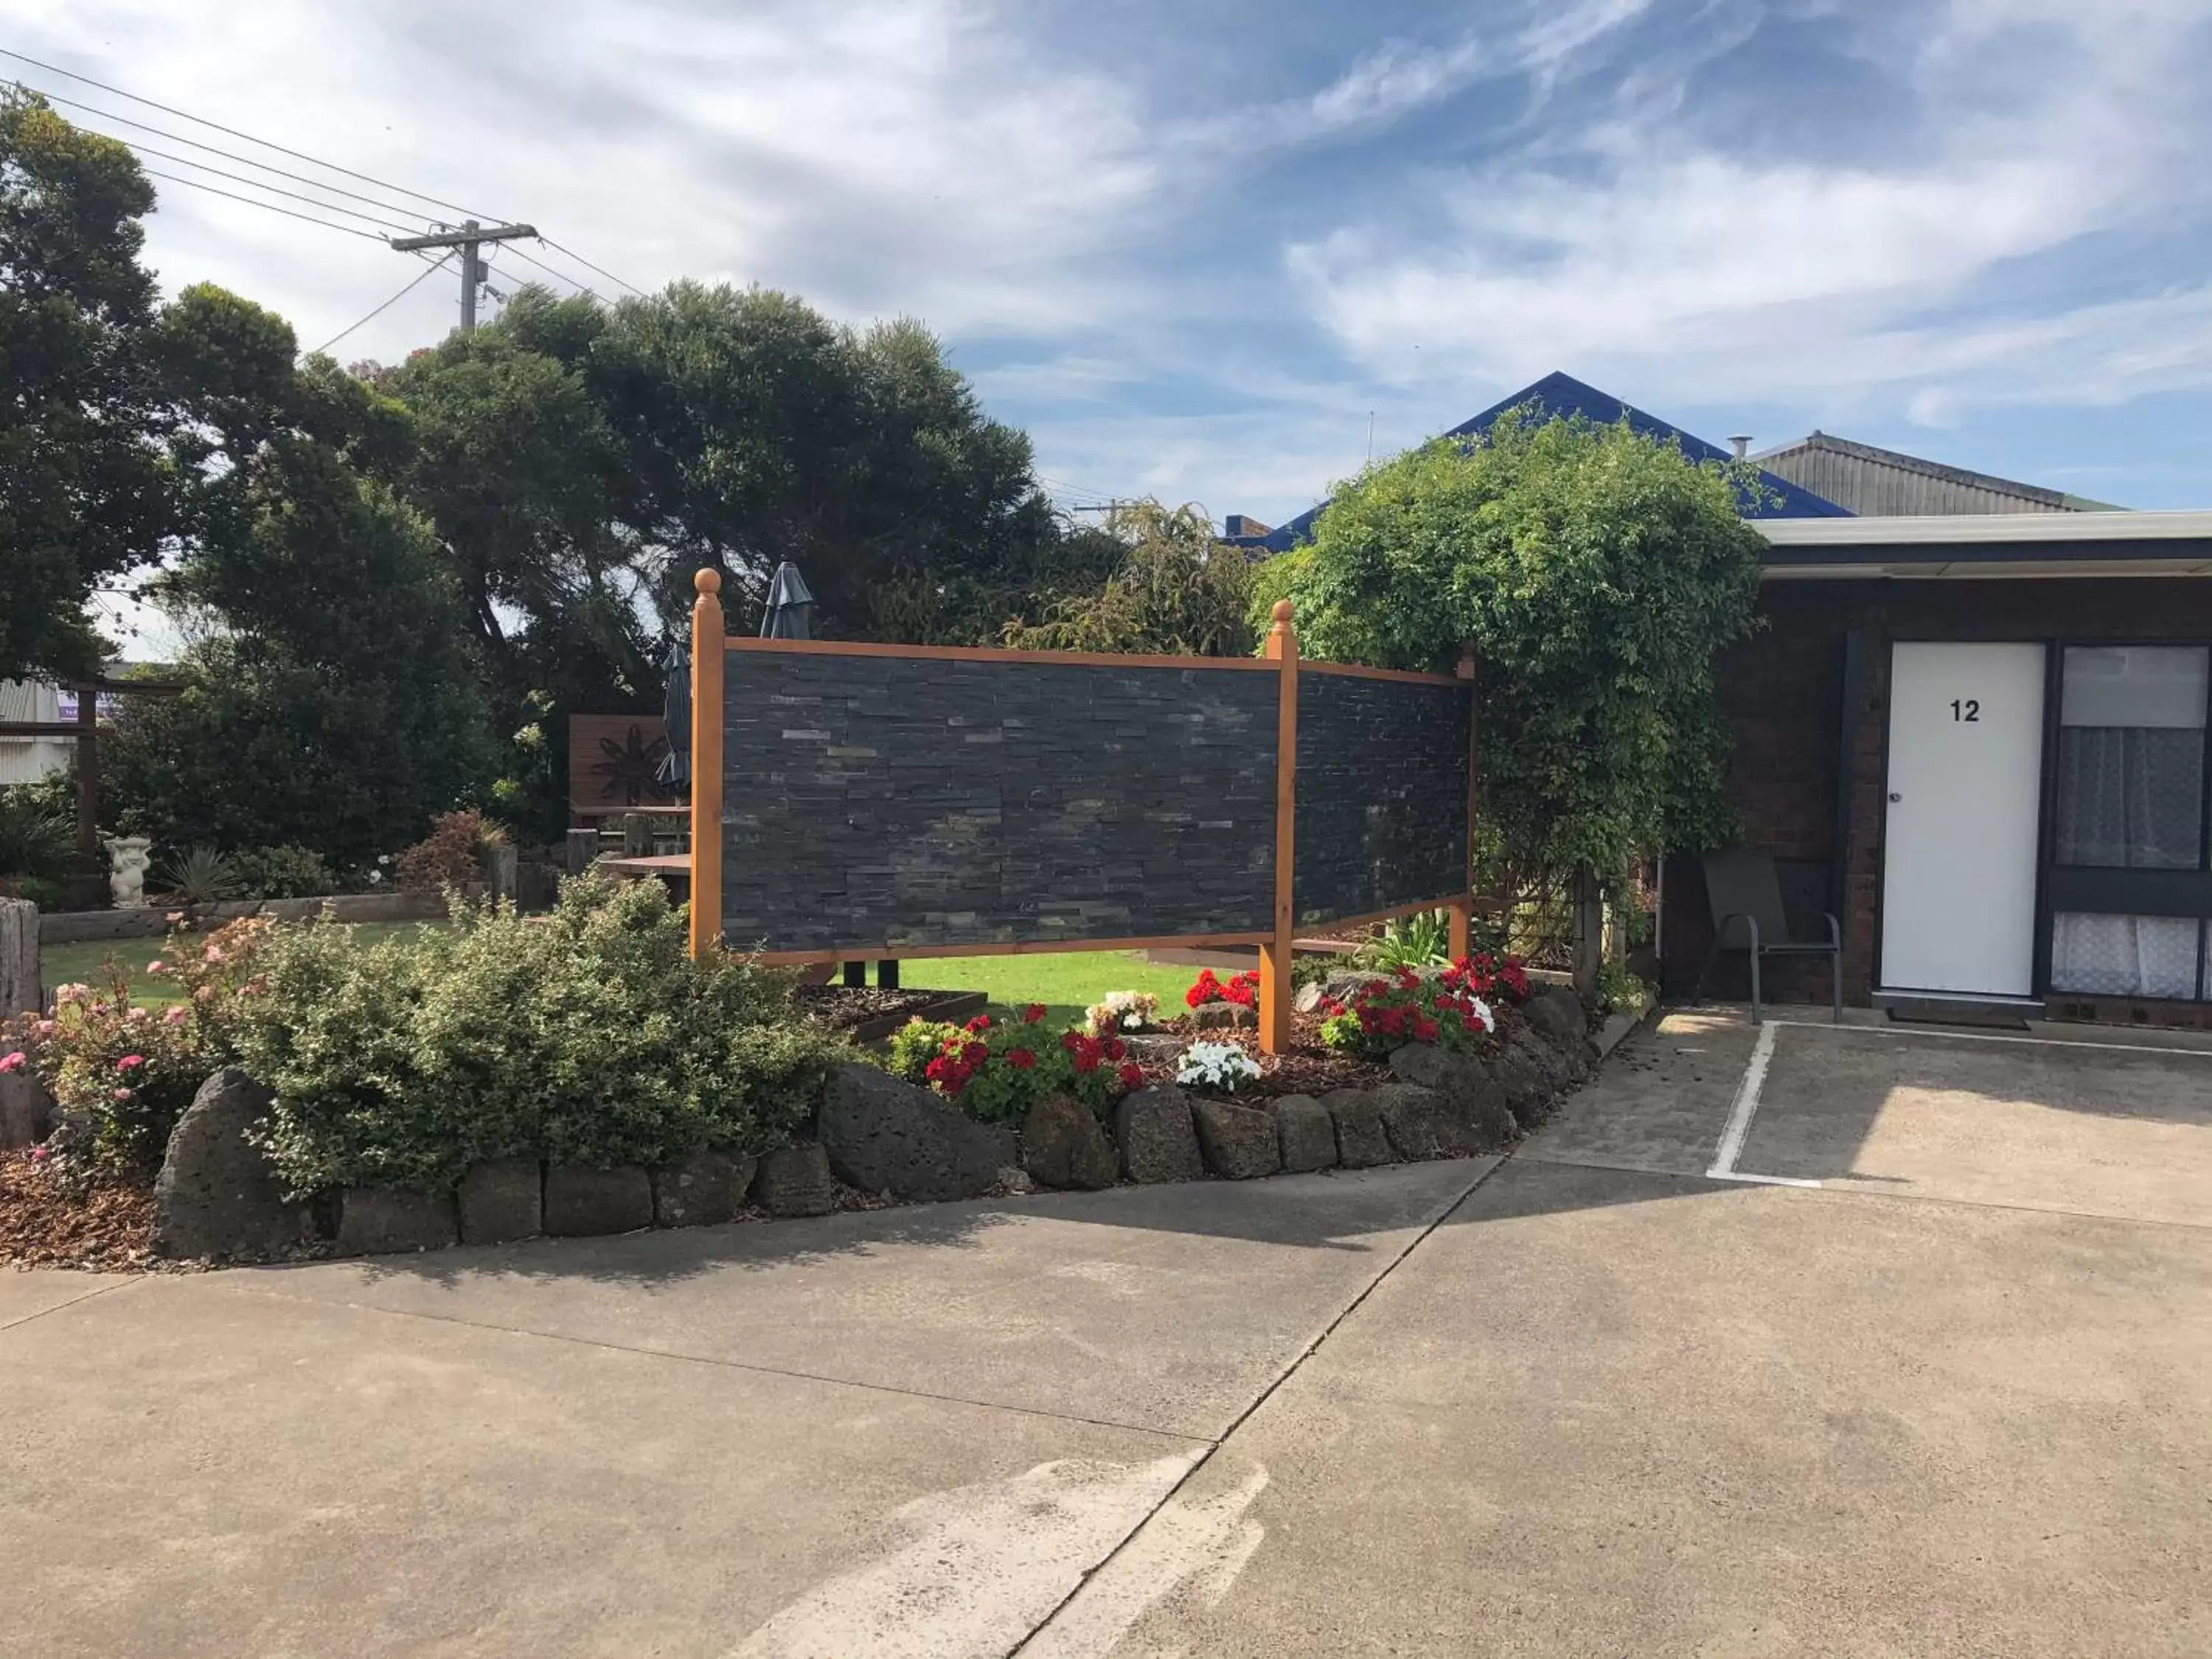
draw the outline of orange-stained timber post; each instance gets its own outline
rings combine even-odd
[[[1473,875],[1476,848],[1478,729],[1480,718],[1479,660],[1475,648],[1470,645],[1462,651],[1455,670],[1459,678],[1468,683],[1470,699],[1470,718],[1466,818],[1466,860],[1467,890],[1448,906],[1449,955],[1455,963],[1469,954],[1474,898]]]
[[[690,951],[695,960],[705,961],[720,947],[722,920],[724,690],[726,648],[723,611],[717,594],[722,580],[716,570],[703,568],[695,574],[696,599],[692,621],[690,707]]]
[[[1276,601],[1265,655],[1277,664],[1279,675],[1277,743],[1276,830],[1272,939],[1261,946],[1261,977],[1258,1015],[1261,1048],[1266,1054],[1281,1054],[1291,1042],[1294,851],[1298,656],[1290,600]]]

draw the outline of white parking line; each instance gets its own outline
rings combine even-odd
[[[1739,1172],[1735,1166],[1758,1108],[1782,1022],[1763,1021],[1713,1162],[1705,1173],[1708,1178],[1750,1183],[1816,1188],[1821,1184],[1816,1180],[1761,1176]]]

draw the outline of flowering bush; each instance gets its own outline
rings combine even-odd
[[[1142,1030],[1156,1021],[1158,1000],[1154,994],[1132,991],[1109,992],[1099,1002],[1086,1008],[1086,1033],[1096,1038],[1126,1031]]]
[[[260,919],[240,919],[202,939],[173,933],[146,972],[176,985],[182,1000],[164,1008],[132,1002],[128,978],[111,957],[100,983],[59,985],[52,1018],[23,1017],[0,1027],[0,1071],[30,1070],[54,1097],[62,1120],[53,1146],[62,1162],[82,1163],[89,1170],[134,1178],[148,1177],[158,1165],[173,1127],[206,1077],[234,1057],[233,1030],[242,1000],[266,993],[255,961],[274,924]]]
[[[1178,1084],[1207,1089],[1224,1094],[1234,1094],[1239,1084],[1259,1077],[1261,1068],[1241,1047],[1229,1042],[1200,1041],[1188,1045],[1182,1057],[1176,1075]]]
[[[1381,1058],[1409,1043],[1431,1043],[1462,1053],[1479,1047],[1497,1029],[1494,1012],[1476,988],[1490,988],[1492,976],[1474,971],[1471,961],[1455,965],[1433,980],[1408,967],[1368,981],[1355,989],[1348,1003],[1328,999],[1321,1004],[1322,1040],[1329,1046],[1370,1058]]]
[[[1054,1093],[1069,1096],[1100,1115],[1122,1094],[1143,1085],[1143,1075],[1118,1037],[1093,1036],[1077,1027],[1054,1036],[1044,1030],[1044,1006],[1031,1005],[1019,1021],[996,1022],[981,1014],[961,1026],[912,1020],[891,1038],[892,1070],[911,1081],[924,1083],[970,1115],[989,1122],[1018,1120],[1038,1101]]]
[[[1211,1002],[1226,1002],[1256,1010],[1260,978],[1256,971],[1241,972],[1225,981],[1218,980],[1211,969],[1201,969],[1197,979],[1185,994],[1186,1005],[1194,1010]]]

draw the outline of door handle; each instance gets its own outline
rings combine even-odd
[[[1900,792],[1891,792],[1888,796],[1888,799],[1892,804],[1900,803],[1903,798]]]

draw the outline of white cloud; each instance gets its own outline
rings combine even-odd
[[[1711,402],[1895,383],[1908,399],[1939,362],[1972,378],[1921,389],[1923,411],[2061,385],[2204,374],[2203,354],[2179,350],[2154,367],[2132,331],[2171,303],[2112,304],[2112,274],[2090,292],[2012,316],[1934,319],[2014,264],[2204,204],[2198,161],[2205,131],[2185,66],[2203,9],[2144,0],[2124,16],[1965,0],[1923,33],[1908,78],[1927,132],[1883,165],[1765,155],[1689,138],[1680,98],[1650,95],[1614,125],[1595,126],[1565,157],[1498,157],[1472,173],[1435,175],[1395,222],[1354,222],[1286,252],[1317,319],[1372,372],[1410,381],[1454,376],[1510,386],[1559,366],[1588,375],[1620,371],[1674,398]],[[2042,370],[2017,360],[2036,350],[2054,354]]]

